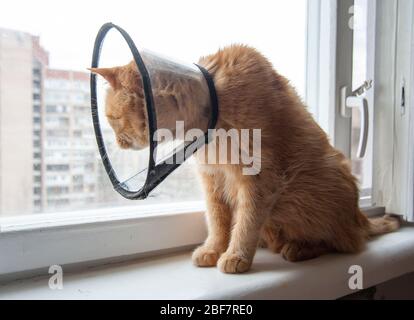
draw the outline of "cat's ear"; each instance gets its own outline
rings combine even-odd
[[[113,89],[115,89],[119,88],[120,84],[119,79],[119,68],[115,67],[113,68],[87,68],[93,73],[98,74],[104,78],[106,79]]]

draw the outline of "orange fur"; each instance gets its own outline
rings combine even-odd
[[[261,171],[259,175],[247,176],[242,174],[243,165],[223,164],[205,164],[201,155],[197,154],[207,200],[207,219],[209,234],[204,244],[193,252],[193,262],[199,266],[218,266],[223,272],[232,273],[246,272],[250,267],[259,241],[288,260],[295,261],[313,258],[328,252],[358,252],[370,236],[396,230],[399,226],[397,218],[387,217],[371,220],[362,214],[358,206],[359,194],[355,178],[351,173],[347,159],[337,150],[331,146],[325,133],[314,120],[288,81],[274,70],[268,60],[255,50],[246,46],[234,45],[221,50],[215,54],[200,59],[199,64],[205,67],[213,76],[219,100],[219,118],[216,128],[226,129],[261,129]],[[123,133],[135,141],[129,145],[141,145],[146,120],[143,102],[138,102],[140,86],[136,85],[128,88],[109,89],[107,100],[107,114],[123,118],[124,126],[111,122],[116,133],[121,137]],[[192,127],[200,127],[204,122],[190,117],[192,109],[200,107],[180,99],[182,107],[180,118],[192,123]],[[136,78],[137,70],[131,65],[120,67],[129,71],[120,72],[120,82],[132,72]],[[178,87],[172,94],[176,94],[184,87]],[[122,98],[129,89],[129,99]],[[136,121],[138,108],[142,117]],[[165,127],[169,127],[170,123],[164,122]],[[207,149],[215,146],[213,142]]]

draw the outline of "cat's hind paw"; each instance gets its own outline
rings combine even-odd
[[[281,251],[281,254],[284,259],[291,262],[297,262],[312,259],[318,257],[323,254],[330,252],[326,246],[320,245],[312,245],[314,246],[303,244],[301,245],[295,242],[289,242],[284,245]]]
[[[239,255],[230,253],[224,253],[220,258],[217,265],[220,270],[221,271],[225,273],[242,273],[246,272],[250,269],[251,265],[251,261]]]

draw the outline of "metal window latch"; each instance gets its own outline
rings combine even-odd
[[[352,108],[358,108],[360,112],[360,134],[358,148],[356,156],[358,158],[362,158],[365,156],[367,144],[369,127],[369,113],[368,102],[366,98],[361,96],[372,87],[372,80],[368,80],[370,81],[365,81],[362,85],[355,90],[351,92],[350,88],[346,87],[342,87],[340,94],[340,106],[341,116],[345,118],[351,118],[352,114]]]

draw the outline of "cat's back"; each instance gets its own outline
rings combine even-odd
[[[214,54],[201,58],[199,64],[203,65],[214,77],[215,83],[217,87],[234,85],[244,85],[248,83],[262,83],[266,80],[273,80],[275,73],[271,64],[262,54],[255,49],[246,45],[238,44],[234,44],[223,48]]]
[[[220,50],[214,54],[201,58],[199,64],[205,67],[213,77],[219,100],[219,121],[225,122],[224,127],[229,123],[229,127],[252,128],[260,128],[265,131],[273,130],[275,124],[289,119],[308,118],[302,102],[287,79],[278,73],[267,58],[254,48],[244,45],[231,45]]]

